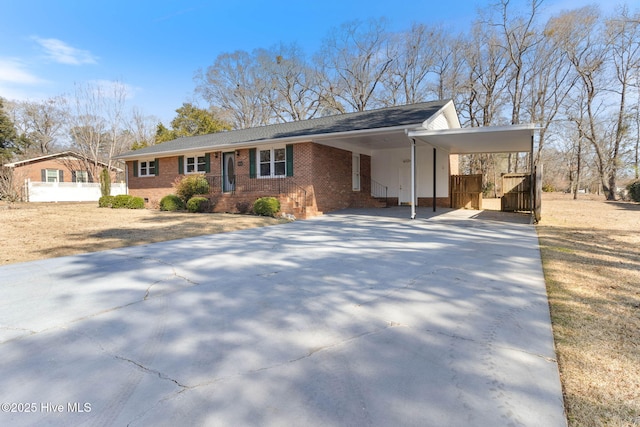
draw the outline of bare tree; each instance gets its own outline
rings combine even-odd
[[[357,21],[344,24],[338,29],[333,31],[325,40],[322,48],[316,59],[328,98],[342,100],[351,111],[362,111],[375,106],[376,92],[380,89],[382,80],[389,68],[393,60],[384,20],[370,20],[365,23]]]
[[[269,97],[265,92],[268,88],[268,83],[261,79],[253,56],[244,51],[238,51],[231,53],[225,53],[218,56],[213,65],[209,66],[205,72],[200,71],[196,73],[197,86],[196,91],[213,106],[216,106],[231,113],[231,121],[234,128],[241,129],[268,124],[271,118],[269,105],[265,105],[264,100]]]
[[[66,116],[66,100],[62,97],[53,97],[41,102],[24,102],[20,104],[21,112],[21,121],[30,140],[34,143],[39,154],[47,154],[55,150],[57,139],[61,136],[65,126]]]
[[[310,119],[318,114],[320,104],[318,94],[318,86],[315,80],[317,76],[305,60],[303,52],[299,46],[293,44],[288,46],[284,45],[268,50],[258,50],[256,60],[261,77],[268,85],[264,92],[264,101],[270,108],[272,117],[279,122],[296,121]]]
[[[130,148],[132,141],[130,133],[125,130],[127,121],[125,116],[126,86],[119,82],[105,83],[76,84],[75,92],[71,101],[70,118],[70,132],[72,140],[72,148],[85,158],[85,165],[93,180],[97,178],[104,164],[110,171],[114,164],[113,157]]]
[[[532,71],[535,60],[530,54],[542,38],[534,25],[542,0],[530,0],[530,9],[526,15],[518,16],[511,16],[510,0],[500,0],[500,20],[494,24],[499,29],[501,36],[499,41],[507,54],[508,68],[506,89],[509,95],[511,108],[511,124],[519,124],[525,86],[533,76]],[[509,153],[508,171],[518,171],[518,157],[516,153]]]
[[[574,71],[565,51],[559,46],[557,41],[550,35],[552,31],[545,27],[543,32],[544,40],[536,45],[533,54],[533,62],[531,68],[531,77],[526,84],[524,92],[528,102],[522,102],[529,120],[539,126],[539,132],[538,145],[534,157],[534,164],[539,164],[548,138],[549,131],[560,118],[564,108],[567,97],[574,88],[578,77]]]
[[[607,183],[608,188],[607,199],[615,201],[617,194],[617,176],[621,166],[620,158],[622,154],[624,144],[629,136],[631,116],[627,110],[629,92],[634,83],[633,79],[637,77],[637,73],[640,68],[640,12],[633,18],[628,15],[628,11],[625,7],[621,12],[620,17],[613,18],[606,21],[606,32],[607,44],[615,70],[615,77],[616,85],[610,90],[616,95],[618,108],[614,115],[615,119],[614,129],[609,148],[610,161],[608,170]]]
[[[390,41],[389,51],[394,59],[381,79],[385,90],[380,101],[386,105],[396,105],[411,104],[427,100],[428,94],[428,76],[435,66],[436,53],[432,47],[440,36],[441,28],[430,28],[423,24],[414,23],[408,32],[402,32],[395,35]]]
[[[600,102],[599,98],[603,91],[604,66],[606,58],[606,48],[598,31],[599,17],[599,10],[594,7],[586,7],[566,12],[551,19],[547,28],[547,33],[567,55],[578,77],[579,89],[584,95],[582,105],[586,112],[587,126],[583,129],[585,138],[590,142],[594,149],[598,160],[597,166],[603,187],[607,193],[609,193],[605,178],[609,160],[603,146],[597,123]]]
[[[434,79],[430,82],[430,88],[429,93],[441,100],[446,99],[458,99],[461,97],[465,66],[465,57],[464,53],[467,42],[463,36],[459,35],[454,37],[449,35],[449,32],[442,29],[434,30],[429,41],[430,47],[433,52],[433,66],[430,73]]]
[[[128,131],[131,136],[132,142],[131,149],[138,149],[151,145],[155,144],[156,127],[159,122],[159,119],[153,116],[147,116],[139,108],[134,108],[131,113],[131,114],[128,126]]]

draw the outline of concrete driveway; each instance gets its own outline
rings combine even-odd
[[[373,211],[344,211],[290,224],[0,267],[0,425],[61,425],[384,426],[566,426],[537,238],[532,225],[504,221],[513,217],[470,211],[446,211],[430,218],[430,211],[418,211],[419,219],[408,220],[408,209],[380,209]]]

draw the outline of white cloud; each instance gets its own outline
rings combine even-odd
[[[46,81],[33,74],[28,70],[26,65],[21,60],[14,58],[0,58],[0,82],[24,85],[30,85],[46,83]]]
[[[33,37],[33,40],[37,42],[45,51],[48,58],[56,62],[71,65],[94,64],[98,62],[96,57],[88,51],[75,48],[60,40],[52,38],[45,38]]]

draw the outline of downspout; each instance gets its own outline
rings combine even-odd
[[[417,201],[416,194],[416,143],[415,139],[412,139],[411,150],[411,219],[416,219],[416,199]]]
[[[436,187],[437,189],[436,180],[437,175],[436,168],[436,156],[437,152],[436,147],[433,147],[433,212],[436,212],[436,202],[437,204]]]

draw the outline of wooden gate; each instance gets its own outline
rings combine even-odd
[[[455,209],[461,209],[459,208],[482,210],[482,174],[478,174],[476,175],[452,175],[450,181],[450,191],[451,207]]]
[[[511,173],[513,174],[506,174],[502,176],[502,187],[503,195],[501,199],[501,211],[532,211],[531,174]]]

